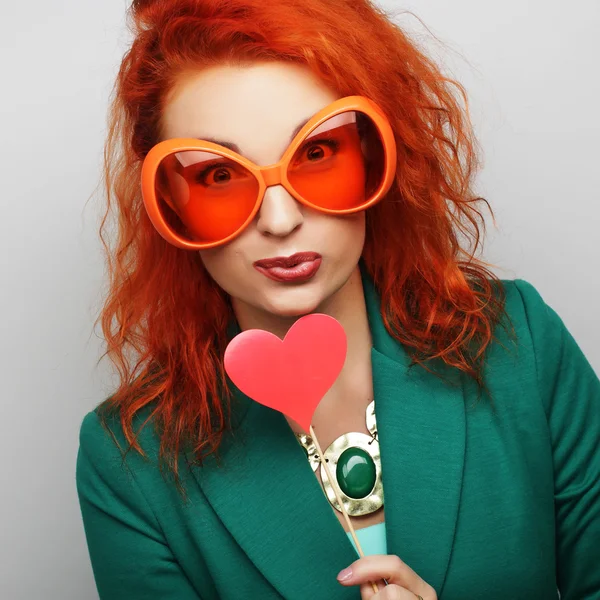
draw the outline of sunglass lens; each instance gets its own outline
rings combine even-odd
[[[371,118],[362,112],[352,110],[335,115],[307,134],[290,161],[287,172],[288,180],[298,194],[317,207],[332,210],[356,209],[365,204],[374,196],[383,181],[384,169],[384,147],[377,127]]]
[[[194,242],[209,243],[223,240],[240,230],[251,214],[256,204],[259,187],[258,181],[251,172],[239,163],[228,158],[211,152],[195,150],[173,152],[162,160],[157,170],[155,182],[156,194],[165,219],[177,234]]]

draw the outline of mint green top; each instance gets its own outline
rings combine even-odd
[[[494,341],[485,349],[483,375],[494,402],[465,374],[437,362],[411,367],[409,352],[386,331],[381,314],[380,297],[371,280],[364,275],[363,284],[372,342],[371,359],[383,483],[387,553],[399,557],[436,590],[438,600],[556,600],[558,587],[562,600],[600,600],[600,381],[562,320],[531,284],[523,280],[503,280],[507,314],[514,328],[517,342],[510,340],[504,327],[496,327]],[[211,455],[200,467],[186,454],[177,463],[188,501],[181,498],[171,476],[159,469],[160,440],[150,419],[153,402],[134,416],[133,428],[145,457],[133,450],[123,457],[127,444],[117,416],[103,428],[97,409],[84,416],[80,432],[76,480],[85,533],[96,583],[101,600],[236,600],[247,598],[266,600],[359,600],[360,592],[356,586],[344,587],[335,579],[338,572],[357,560],[357,554],[306,459],[306,454],[283,415],[255,402],[234,389],[233,433],[225,435],[218,459]],[[598,310],[590,305],[590,318],[597,318]]]
[[[385,528],[385,522],[384,522],[367,527],[355,531],[362,550],[365,556],[376,554],[387,554],[387,546]],[[360,557],[355,543],[350,532],[346,532],[350,540],[359,557]]]

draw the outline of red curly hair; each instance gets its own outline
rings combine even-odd
[[[134,41],[122,61],[113,93],[105,152],[104,179],[108,206],[99,231],[108,259],[109,291],[100,317],[108,354],[120,373],[120,386],[99,408],[104,424],[108,412],[117,411],[129,445],[142,454],[131,421],[139,410],[153,401],[151,416],[161,440],[160,455],[177,477],[177,456],[188,443],[198,461],[217,450],[228,423],[229,394],[222,360],[227,340],[227,327],[234,317],[228,297],[207,274],[197,253],[170,246],[154,229],[143,207],[139,182],[142,159],[160,137],[162,107],[177,78],[187,70],[214,64],[239,64],[269,60],[288,61],[306,65],[340,95],[362,94],[374,100],[386,113],[396,137],[398,156],[397,178],[385,199],[366,212],[367,231],[362,260],[381,297],[381,313],[389,333],[405,346],[415,365],[435,358],[470,375],[483,390],[483,355],[504,312],[504,292],[500,281],[474,255],[480,242],[480,221],[485,232],[485,223],[475,204],[486,199],[474,196],[470,187],[478,164],[464,87],[446,77],[382,11],[366,0],[146,0],[134,0],[129,12]],[[117,213],[117,237],[111,249],[102,235],[112,208]],[[452,84],[459,90],[465,109],[452,93]],[[460,246],[458,234],[462,234],[472,251]]]

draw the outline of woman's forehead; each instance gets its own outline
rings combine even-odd
[[[169,97],[163,111],[162,122],[162,138],[189,137],[209,140],[228,146],[258,164],[270,164],[277,161],[297,131],[317,112],[339,97],[305,67],[288,63],[276,62],[241,67],[219,66],[186,74],[177,83]]]

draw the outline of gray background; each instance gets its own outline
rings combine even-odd
[[[97,598],[77,501],[74,479],[79,427],[84,414],[110,393],[115,379],[108,365],[95,366],[102,349],[99,331],[92,331],[103,289],[103,265],[97,233],[99,210],[95,197],[86,204],[98,184],[108,96],[129,37],[124,26],[124,0],[31,0],[23,3],[0,1],[0,111],[1,119],[0,272],[1,374],[4,387],[0,436],[2,496],[1,500],[0,597],[7,600],[44,598],[81,600]],[[498,265],[495,271],[501,278],[524,278],[536,286],[547,302],[557,310],[596,369],[600,373],[600,305],[598,231],[600,224],[599,112],[600,4],[597,0],[579,0],[568,6],[557,0],[509,0],[499,3],[470,0],[386,1],[385,8],[413,10],[446,46],[441,45],[409,14],[397,18],[468,90],[476,133],[484,150],[485,166],[478,179],[478,191],[489,200],[497,215],[497,230],[489,218],[484,259]]]

